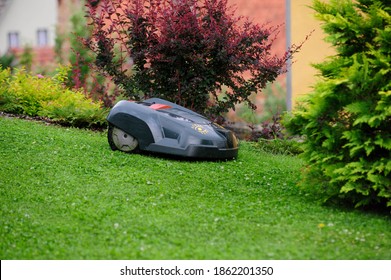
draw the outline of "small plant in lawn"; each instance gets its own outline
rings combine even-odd
[[[257,108],[257,110],[253,110],[245,104],[240,104],[236,107],[235,111],[238,118],[248,123],[259,123],[271,120],[275,116],[281,113],[286,111],[286,91],[283,87],[279,82],[275,82],[271,84],[268,84],[265,89],[262,90],[262,94],[264,94],[264,101],[262,105]],[[257,96],[259,95],[254,93],[249,97],[252,102],[257,105]]]
[[[254,125],[249,125],[251,133],[247,140],[251,141],[253,146],[263,151],[274,154],[279,154],[296,155],[301,153],[304,151],[301,147],[300,139],[296,137],[289,137],[286,133],[285,128],[281,122],[281,114],[275,114],[270,121],[265,121],[260,124],[261,128],[258,130],[256,130]]]
[[[300,143],[295,139],[268,139],[260,138],[256,141],[258,142],[253,142],[252,145],[258,149],[263,151],[267,153],[275,154],[290,155],[296,155],[300,154],[304,151],[303,150]]]

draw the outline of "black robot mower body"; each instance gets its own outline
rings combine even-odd
[[[122,101],[118,102],[111,110],[107,118],[109,124],[108,139],[111,149],[131,153],[144,151],[189,158],[212,159],[232,159],[237,157],[238,153],[238,141],[232,131],[226,129],[221,126],[210,121],[203,116],[188,109],[171,102],[157,98],[152,98],[142,102]]]

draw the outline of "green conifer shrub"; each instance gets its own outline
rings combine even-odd
[[[332,0],[327,3],[315,0],[312,7],[316,11],[316,15],[323,23],[323,29],[328,35],[325,40],[334,46],[336,54],[325,61],[314,66],[320,73],[320,80],[314,86],[313,91],[304,98],[289,120],[284,123],[290,131],[305,136],[304,155],[308,165],[303,173],[302,186],[317,191],[326,200],[340,199],[353,203],[357,207],[366,205],[391,206],[391,8],[387,0],[360,0],[356,1],[346,0]]]

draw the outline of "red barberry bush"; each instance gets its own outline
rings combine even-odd
[[[111,76],[117,85],[121,87],[130,99],[137,100],[147,97],[161,97],[210,116],[218,116],[232,108],[238,103],[245,102],[251,107],[256,107],[248,98],[251,94],[260,90],[286,70],[286,63],[301,46],[294,46],[279,57],[270,53],[274,39],[278,33],[278,27],[270,27],[254,24],[242,17],[235,16],[234,9],[227,4],[227,0],[130,0],[126,1],[114,0],[102,0],[99,5],[90,5],[88,11],[93,29],[92,39],[85,43],[96,55],[96,64],[100,70]]]

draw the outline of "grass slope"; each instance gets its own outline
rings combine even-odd
[[[302,163],[298,158],[289,156],[277,156],[258,151],[245,142],[241,144],[239,159],[234,161],[222,162],[187,162],[142,155],[133,155],[110,151],[105,134],[74,129],[66,129],[12,118],[0,118],[0,215],[1,259],[391,259],[391,225],[389,217],[367,213],[322,207],[303,196],[295,186]]]

